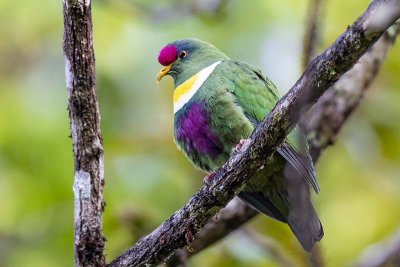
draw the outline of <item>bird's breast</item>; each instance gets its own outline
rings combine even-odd
[[[209,115],[206,111],[203,104],[199,102],[195,102],[190,104],[186,111],[179,115],[176,121],[176,139],[181,143],[185,144],[183,148],[187,154],[194,152],[213,157],[217,156],[221,151],[221,147],[220,142],[217,135],[211,130],[209,123]]]
[[[178,112],[181,109],[189,102],[203,84],[215,69],[217,65],[221,63],[221,61],[218,61],[203,69],[197,73],[175,88],[173,98],[174,109],[174,113]]]

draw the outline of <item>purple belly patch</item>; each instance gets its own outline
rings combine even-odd
[[[212,132],[208,124],[209,120],[209,116],[203,106],[199,103],[193,103],[188,109],[187,111],[181,114],[177,121],[176,137],[178,141],[185,145],[183,147],[188,154],[195,152],[209,156],[213,158],[219,155],[222,151],[220,143],[217,135]]]

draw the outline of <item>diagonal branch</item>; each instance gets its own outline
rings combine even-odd
[[[137,1],[126,1],[104,0],[98,0],[99,3],[112,8],[123,9],[124,12],[133,12],[136,16],[139,14],[145,16],[145,19],[149,20],[153,23],[163,23],[181,20],[191,16],[198,16],[201,18],[205,16],[217,20],[223,18],[226,12],[226,9],[229,4],[230,0],[208,0],[206,1],[202,0],[180,1],[181,0],[169,1],[168,6],[159,5],[155,5],[152,3],[148,3]]]
[[[250,220],[258,214],[255,210],[251,208],[238,198],[235,198],[223,209],[207,223],[187,248],[183,248],[178,250],[170,257],[166,263],[166,265],[172,267],[179,266],[185,262],[190,258],[229,234]]]
[[[204,225],[242,189],[245,184],[259,168],[265,165],[274,151],[282,142],[308,108],[337,80],[354,65],[357,61],[391,24],[400,17],[400,0],[374,0],[368,8],[335,42],[332,46],[310,63],[302,76],[285,96],[279,101],[275,107],[251,135],[249,142],[233,154],[226,164],[215,174],[215,179],[210,186],[203,186],[189,201],[183,208],[176,212],[155,230],[117,258],[108,266],[128,266],[157,265],[164,261],[174,250],[190,243]]]
[[[268,254],[270,258],[276,262],[277,266],[284,267],[293,267],[297,265],[291,259],[282,253],[284,253],[280,245],[274,240],[260,235],[255,231],[247,227],[243,227],[239,232],[243,235],[243,239],[247,239],[257,245],[264,251]]]
[[[350,71],[346,73],[332,86],[309,111],[305,119],[301,123],[303,128],[307,132],[311,150],[311,154],[314,159],[317,158],[326,147],[334,143],[342,125],[352,112],[358,105],[363,96],[365,91],[370,85],[376,76],[385,58],[387,52],[394,43],[396,37],[400,32],[400,21],[397,21],[380,39],[360,60]]]
[[[357,262],[356,262],[350,266],[354,267],[374,267],[393,266],[397,266],[400,262],[400,228],[394,234],[387,239],[374,244],[367,247],[363,252]]]
[[[397,35],[400,33],[400,22],[397,22],[372,46],[370,50],[361,57],[358,64],[340,78],[319,100],[302,119],[301,123],[307,134],[314,162],[318,160],[319,155],[328,147],[334,144],[341,128],[342,128],[348,117],[355,109],[362,98],[363,94],[370,86],[377,74],[385,58],[387,52],[393,45]],[[190,245],[191,250],[183,249],[169,258],[167,262],[167,266],[174,266],[196,254],[220,240],[254,217],[258,213],[236,198],[228,206],[220,211],[217,219],[214,218],[209,221]]]
[[[104,173],[102,137],[100,130],[100,117],[96,94],[95,77],[95,71],[90,0],[63,0],[64,34],[63,45],[65,57],[65,69],[66,77],[71,136],[73,144],[74,164],[74,184],[73,188],[75,197],[74,220],[74,266],[105,266],[104,245],[105,240],[102,234],[102,215],[104,207],[103,196]]]

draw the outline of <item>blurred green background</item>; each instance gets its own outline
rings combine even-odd
[[[211,42],[230,56],[259,66],[276,84],[284,94],[300,75],[301,44],[308,1],[221,0],[223,4],[216,8],[214,0],[179,1],[167,0],[103,0],[93,2],[94,43],[96,56],[98,94],[101,112],[105,152],[105,199],[107,204],[104,216],[104,233],[107,238],[106,248],[107,260],[112,259],[158,225],[186,202],[202,183],[203,174],[195,170],[175,147],[172,138],[172,79],[168,78],[157,85],[154,78],[160,67],[157,61],[158,50],[165,44],[178,38],[195,37]],[[69,131],[62,45],[62,1],[0,0],[0,266],[27,266],[32,267],[73,266],[73,172],[72,149]],[[322,248],[326,266],[343,266],[353,262],[367,246],[393,233],[400,224],[400,89],[400,50],[398,44],[389,52],[387,60],[359,109],[352,116],[341,133],[338,143],[327,151],[316,166],[322,191],[315,199],[315,204],[325,229]],[[279,266],[275,258],[242,233],[236,233],[217,245],[194,257],[190,266]],[[368,1],[327,0],[322,11],[319,51],[327,47],[367,7]],[[304,254],[287,226],[260,215],[247,226],[262,235],[273,239],[284,255],[298,266],[307,266]]]

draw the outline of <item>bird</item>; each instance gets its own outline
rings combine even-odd
[[[247,139],[273,108],[279,99],[279,93],[274,84],[257,68],[244,62],[230,58],[212,44],[193,38],[172,41],[160,49],[157,61],[163,66],[155,78],[159,83],[164,76],[171,76],[174,82],[173,101],[174,123],[174,140],[177,146],[196,167],[212,176],[229,158],[232,152],[242,141]],[[271,161],[254,175],[237,196],[254,209],[288,225],[304,249],[309,252],[324,235],[323,227],[310,199],[310,187],[318,194],[320,190],[317,180],[306,137],[297,125],[273,155]]]

